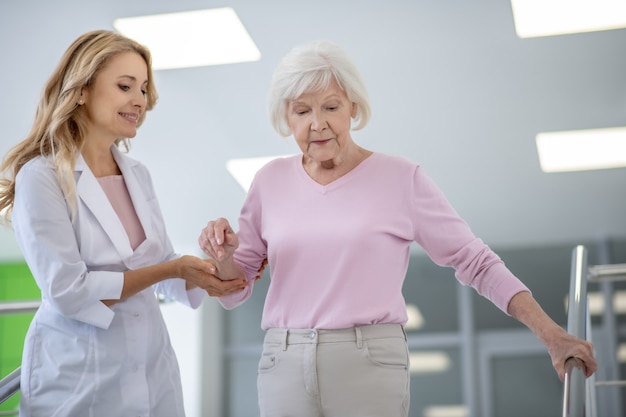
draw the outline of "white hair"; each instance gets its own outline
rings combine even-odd
[[[354,119],[355,125],[352,129],[357,130],[363,128],[368,123],[371,113],[368,93],[362,78],[357,69],[345,52],[337,45],[328,41],[319,40],[298,46],[291,50],[280,62],[273,73],[269,93],[269,113],[271,122],[275,130],[282,136],[289,136],[292,132],[287,120],[287,105],[305,93],[323,91],[334,79],[345,92],[349,100],[356,104],[357,111]]]

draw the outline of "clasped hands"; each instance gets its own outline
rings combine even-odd
[[[202,259],[192,256],[183,256],[180,260],[180,276],[187,280],[188,288],[199,287],[203,289],[211,296],[223,296],[243,290],[249,284],[241,272],[233,276],[232,270],[239,270],[231,259],[239,243],[238,237],[226,219],[220,218],[213,221],[209,221],[207,225],[202,231],[198,240],[200,247],[210,258]],[[266,262],[264,262],[258,276],[263,272]]]
[[[179,260],[179,271],[178,276],[186,280],[188,290],[194,288],[198,287],[206,291],[210,296],[219,297],[241,291],[247,285],[247,281],[241,278],[229,280],[222,280],[217,275],[217,269],[214,263],[211,259],[202,259],[198,257],[189,255],[183,255]]]

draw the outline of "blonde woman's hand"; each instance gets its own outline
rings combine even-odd
[[[241,291],[247,285],[247,281],[241,278],[228,280],[222,280],[215,275],[216,271],[215,265],[209,259],[202,259],[194,256],[186,255],[178,259],[178,276],[186,280],[188,284],[187,288],[198,287],[206,291],[209,295],[218,297]]]

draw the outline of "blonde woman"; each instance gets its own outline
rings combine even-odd
[[[135,136],[148,111],[155,105],[157,99],[149,50],[129,39],[109,31],[93,31],[80,36],[67,50],[43,90],[31,132],[7,154],[1,168],[5,176],[0,183],[0,208],[13,226],[18,243],[42,294],[42,303],[33,320],[26,336],[22,366],[20,415],[24,417],[129,416],[173,417],[184,416],[182,392],[178,365],[159,307],[155,291],[197,309],[205,295],[222,296],[243,289],[244,281],[223,282],[211,275],[214,266],[204,259],[176,254],[169,240],[149,173],[143,165],[120,151],[119,146]]]

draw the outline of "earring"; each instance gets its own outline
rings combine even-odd
[[[82,99],[78,101],[78,105],[82,105],[81,106],[85,103],[84,102]]]

